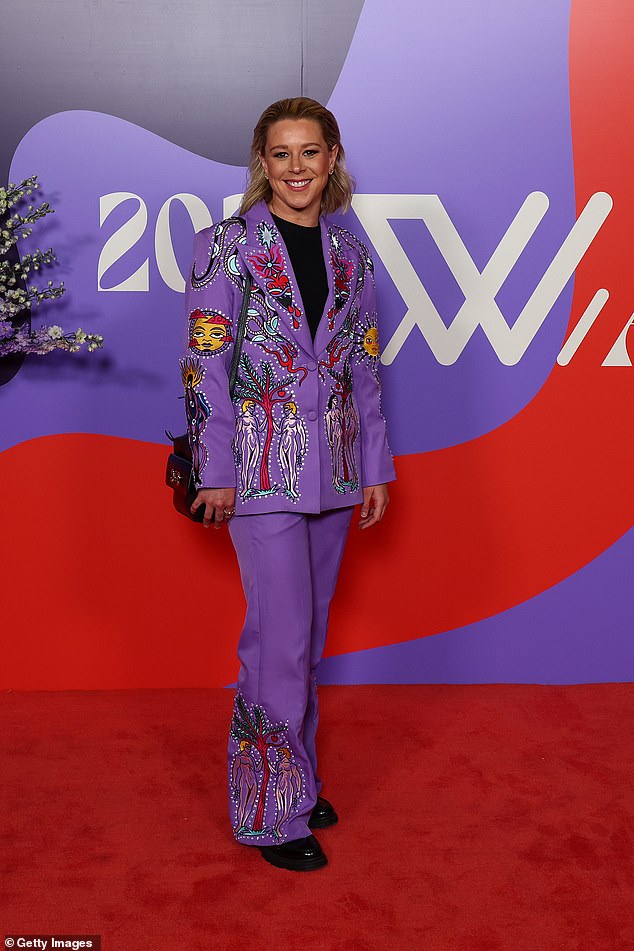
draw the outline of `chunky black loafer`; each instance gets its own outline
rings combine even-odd
[[[310,828],[324,828],[338,823],[338,816],[330,802],[323,798],[318,796],[316,804],[312,811],[308,824]]]
[[[309,871],[319,869],[327,864],[327,859],[315,837],[311,834],[310,836],[294,840],[278,845],[261,846],[260,851],[265,860],[275,866],[295,871]]]

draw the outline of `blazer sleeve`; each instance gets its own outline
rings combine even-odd
[[[362,487],[380,484],[396,480],[396,475],[392,455],[388,443],[386,422],[381,410],[381,383],[378,368],[378,355],[375,360],[367,359],[367,355],[360,347],[353,362],[353,383],[359,415],[361,443]],[[377,320],[375,286],[372,260],[366,250],[365,259],[362,263],[365,268],[364,283],[360,298],[359,317],[366,326],[378,327]]]
[[[186,281],[184,344],[180,365],[185,397],[188,435],[194,461],[194,477],[197,488],[222,488],[236,486],[236,471],[232,444],[235,433],[235,415],[229,391],[229,376],[241,298],[239,288],[227,275],[224,266],[228,250],[219,236],[221,225],[204,229],[195,235],[193,261]]]

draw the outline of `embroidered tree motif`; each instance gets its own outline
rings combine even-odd
[[[266,421],[266,432],[260,467],[260,491],[265,492],[272,492],[269,471],[269,459],[274,430],[273,408],[276,403],[288,401],[291,395],[287,388],[292,382],[292,377],[289,376],[280,381],[276,380],[272,368],[268,362],[262,362],[259,373],[248,355],[243,353],[240,361],[241,375],[236,379],[235,395],[241,399],[249,399],[261,406],[264,412]]]
[[[263,762],[263,776],[258,798],[253,827],[253,832],[262,832],[267,789],[271,771],[267,753],[269,748],[280,746],[286,738],[284,732],[286,727],[284,723],[271,724],[260,706],[254,704],[250,713],[242,694],[236,693],[233,716],[230,729],[231,735],[238,743],[242,740],[246,740],[252,744],[259,753]]]

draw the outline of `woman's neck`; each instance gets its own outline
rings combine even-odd
[[[277,211],[275,207],[271,207],[272,203],[267,205],[271,214],[291,224],[306,227],[315,227],[319,225],[319,212],[315,213],[308,209],[308,215],[303,215],[301,209],[295,214],[291,211],[292,218],[287,213],[281,214]]]

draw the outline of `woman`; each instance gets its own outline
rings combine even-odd
[[[395,478],[380,402],[380,384],[377,369],[378,346],[363,345],[376,321],[372,260],[365,247],[354,235],[330,222],[324,215],[350,206],[351,186],[335,116],[317,102],[303,97],[278,101],[264,111],[254,130],[248,186],[238,215],[196,234],[193,265],[186,293],[189,347],[181,366],[191,389],[193,379],[206,413],[191,434],[202,448],[196,479],[199,490],[191,511],[205,506],[204,526],[227,523],[239,563],[248,608],[238,648],[240,667],[228,748],[229,806],[236,841],[259,847],[263,857],[274,865],[298,871],[318,869],[328,862],[311,829],[333,825],[338,818],[332,805],[321,797],[315,747],[318,716],[316,671],[324,648],[329,611],[354,505],[361,502],[360,527],[366,529],[382,520],[388,501],[387,483]],[[231,395],[228,380],[247,272],[252,275],[247,321],[235,387]],[[192,315],[219,330],[213,346],[202,348],[192,333]]]

